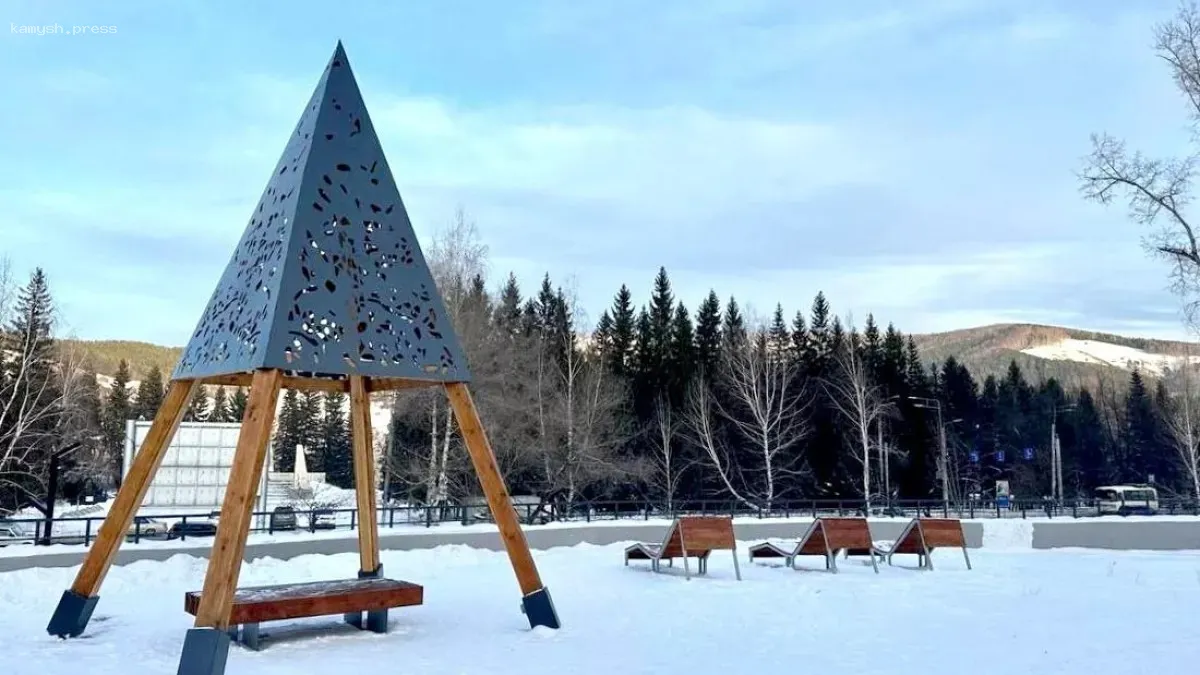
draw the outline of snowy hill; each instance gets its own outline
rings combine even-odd
[[[1032,324],[994,324],[987,326],[914,336],[925,363],[940,362],[951,355],[964,363],[980,378],[990,374],[1001,375],[1014,360],[1031,379],[1054,376],[1065,382],[1107,376],[1119,381],[1125,379],[1130,371],[1136,369],[1149,376],[1159,376],[1183,363],[1189,352],[1193,363],[1200,363],[1200,346],[1181,342],[1122,336],[1063,327]]]
[[[1176,369],[1188,360],[1193,364],[1200,363],[1200,356],[1186,356],[1182,354],[1168,354],[1152,353],[1144,350],[1097,340],[1084,340],[1069,338],[1058,342],[1025,349],[1021,353],[1049,360],[1069,361],[1111,366],[1131,371],[1136,369],[1144,373],[1163,375],[1166,371]]]

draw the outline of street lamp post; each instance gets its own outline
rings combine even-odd
[[[935,409],[938,417],[939,443],[940,451],[938,461],[938,469],[941,481],[941,493],[944,510],[948,509],[949,489],[949,483],[947,465],[947,452],[945,428],[942,417],[942,409],[941,400],[923,397],[909,396],[908,398],[914,401],[914,406],[918,408]]]
[[[1056,405],[1052,407],[1052,421],[1050,435],[1051,465],[1052,474],[1051,479],[1051,497],[1057,505],[1063,503],[1063,473],[1061,448],[1056,429],[1057,413],[1069,411],[1077,407],[1073,404],[1067,405]]]

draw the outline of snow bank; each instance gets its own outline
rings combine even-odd
[[[983,529],[983,549],[994,550],[1033,549],[1033,540],[1034,520],[989,520],[981,521]]]
[[[530,630],[519,610],[519,592],[505,554],[456,546],[381,555],[389,576],[424,584],[426,605],[392,611],[388,635],[357,631],[343,624],[340,616],[263,624],[267,648],[257,653],[234,647],[229,656],[226,675],[373,672],[385,664],[396,672],[435,675],[469,673],[509,675],[763,672],[799,662],[813,672],[844,671],[862,675],[894,675],[918,664],[923,675],[957,675],[985,654],[1002,654],[1004,671],[1089,675],[1099,672],[1167,672],[1200,658],[1192,624],[1197,590],[1197,559],[1194,554],[1087,552],[972,552],[973,571],[967,571],[956,552],[935,552],[936,572],[917,572],[914,560],[898,560],[875,575],[865,559],[840,560],[836,576],[805,560],[797,572],[775,563],[749,564],[741,558],[742,582],[735,581],[730,555],[713,555],[709,577],[683,581],[681,565],[653,575],[644,562],[623,566],[621,544],[609,546],[577,546],[533,553],[565,625],[561,631]],[[190,616],[182,611],[182,594],[202,586],[205,561],[181,554],[161,563],[140,562],[111,570],[85,639],[62,641],[45,634],[44,625],[74,569],[32,569],[0,575],[1,673],[144,675],[174,672]],[[359,564],[355,554],[259,561],[243,566],[242,586],[351,577]]]

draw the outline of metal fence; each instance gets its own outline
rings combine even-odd
[[[1012,500],[1007,509],[990,502],[943,503],[939,500],[897,500],[890,503],[872,503],[868,510],[862,500],[781,500],[767,508],[752,508],[740,502],[725,500],[692,500],[671,505],[641,501],[604,501],[578,502],[568,506],[549,504],[515,504],[519,516],[524,524],[537,525],[553,522],[591,522],[595,521],[668,519],[680,515],[726,515],[764,519],[776,518],[863,515],[878,517],[951,517],[975,519],[984,518],[1088,518],[1100,516],[1095,502],[1086,500],[1056,504],[1043,500]],[[0,519],[0,546],[27,544],[91,544],[105,518],[101,515],[88,516],[54,518],[50,538],[44,536],[47,520],[35,518]],[[439,506],[382,506],[377,510],[379,528],[427,528],[447,524],[467,525],[492,521],[486,502]],[[249,531],[258,533],[307,532],[358,529],[358,509],[319,508],[311,511],[297,509],[292,515],[276,511],[254,513]],[[198,513],[139,514],[127,532],[127,542],[138,543],[144,540],[185,539],[214,536],[219,511]],[[1200,505],[1193,501],[1160,500],[1156,515],[1187,515],[1200,517]]]

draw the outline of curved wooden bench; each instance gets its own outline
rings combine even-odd
[[[423,604],[423,587],[409,582],[382,578],[363,578],[278,585],[238,589],[234,597],[229,623],[231,637],[255,651],[259,648],[259,622],[342,614],[348,623],[363,629],[362,614],[367,613],[366,629],[380,633],[387,632],[388,609]],[[185,595],[185,612],[195,615],[199,607],[201,592],[193,591]]]
[[[691,579],[688,557],[696,557],[699,561],[698,574],[707,574],[709,556],[713,550],[732,550],[736,579],[741,580],[736,551],[736,541],[731,516],[684,516],[674,520],[661,544],[635,543],[625,549],[625,565],[628,566],[630,560],[649,560],[653,571],[659,571],[661,560],[667,560],[672,567],[674,557],[683,558],[686,578]]]
[[[847,556],[864,554],[870,555],[873,568],[878,573],[876,557],[878,553],[872,542],[868,521],[864,518],[843,518],[823,517],[815,520],[809,527],[791,551],[769,542],[764,542],[750,547],[750,559],[761,558],[784,558],[788,567],[795,568],[796,557],[803,555],[824,556],[827,570],[837,573],[836,558],[838,551],[845,551]]]
[[[965,536],[960,519],[955,519],[913,518],[887,553],[887,561],[890,566],[892,556],[896,554],[917,554],[919,569],[933,570],[931,555],[936,548],[951,547],[961,548],[968,571],[972,568],[966,546]]]

